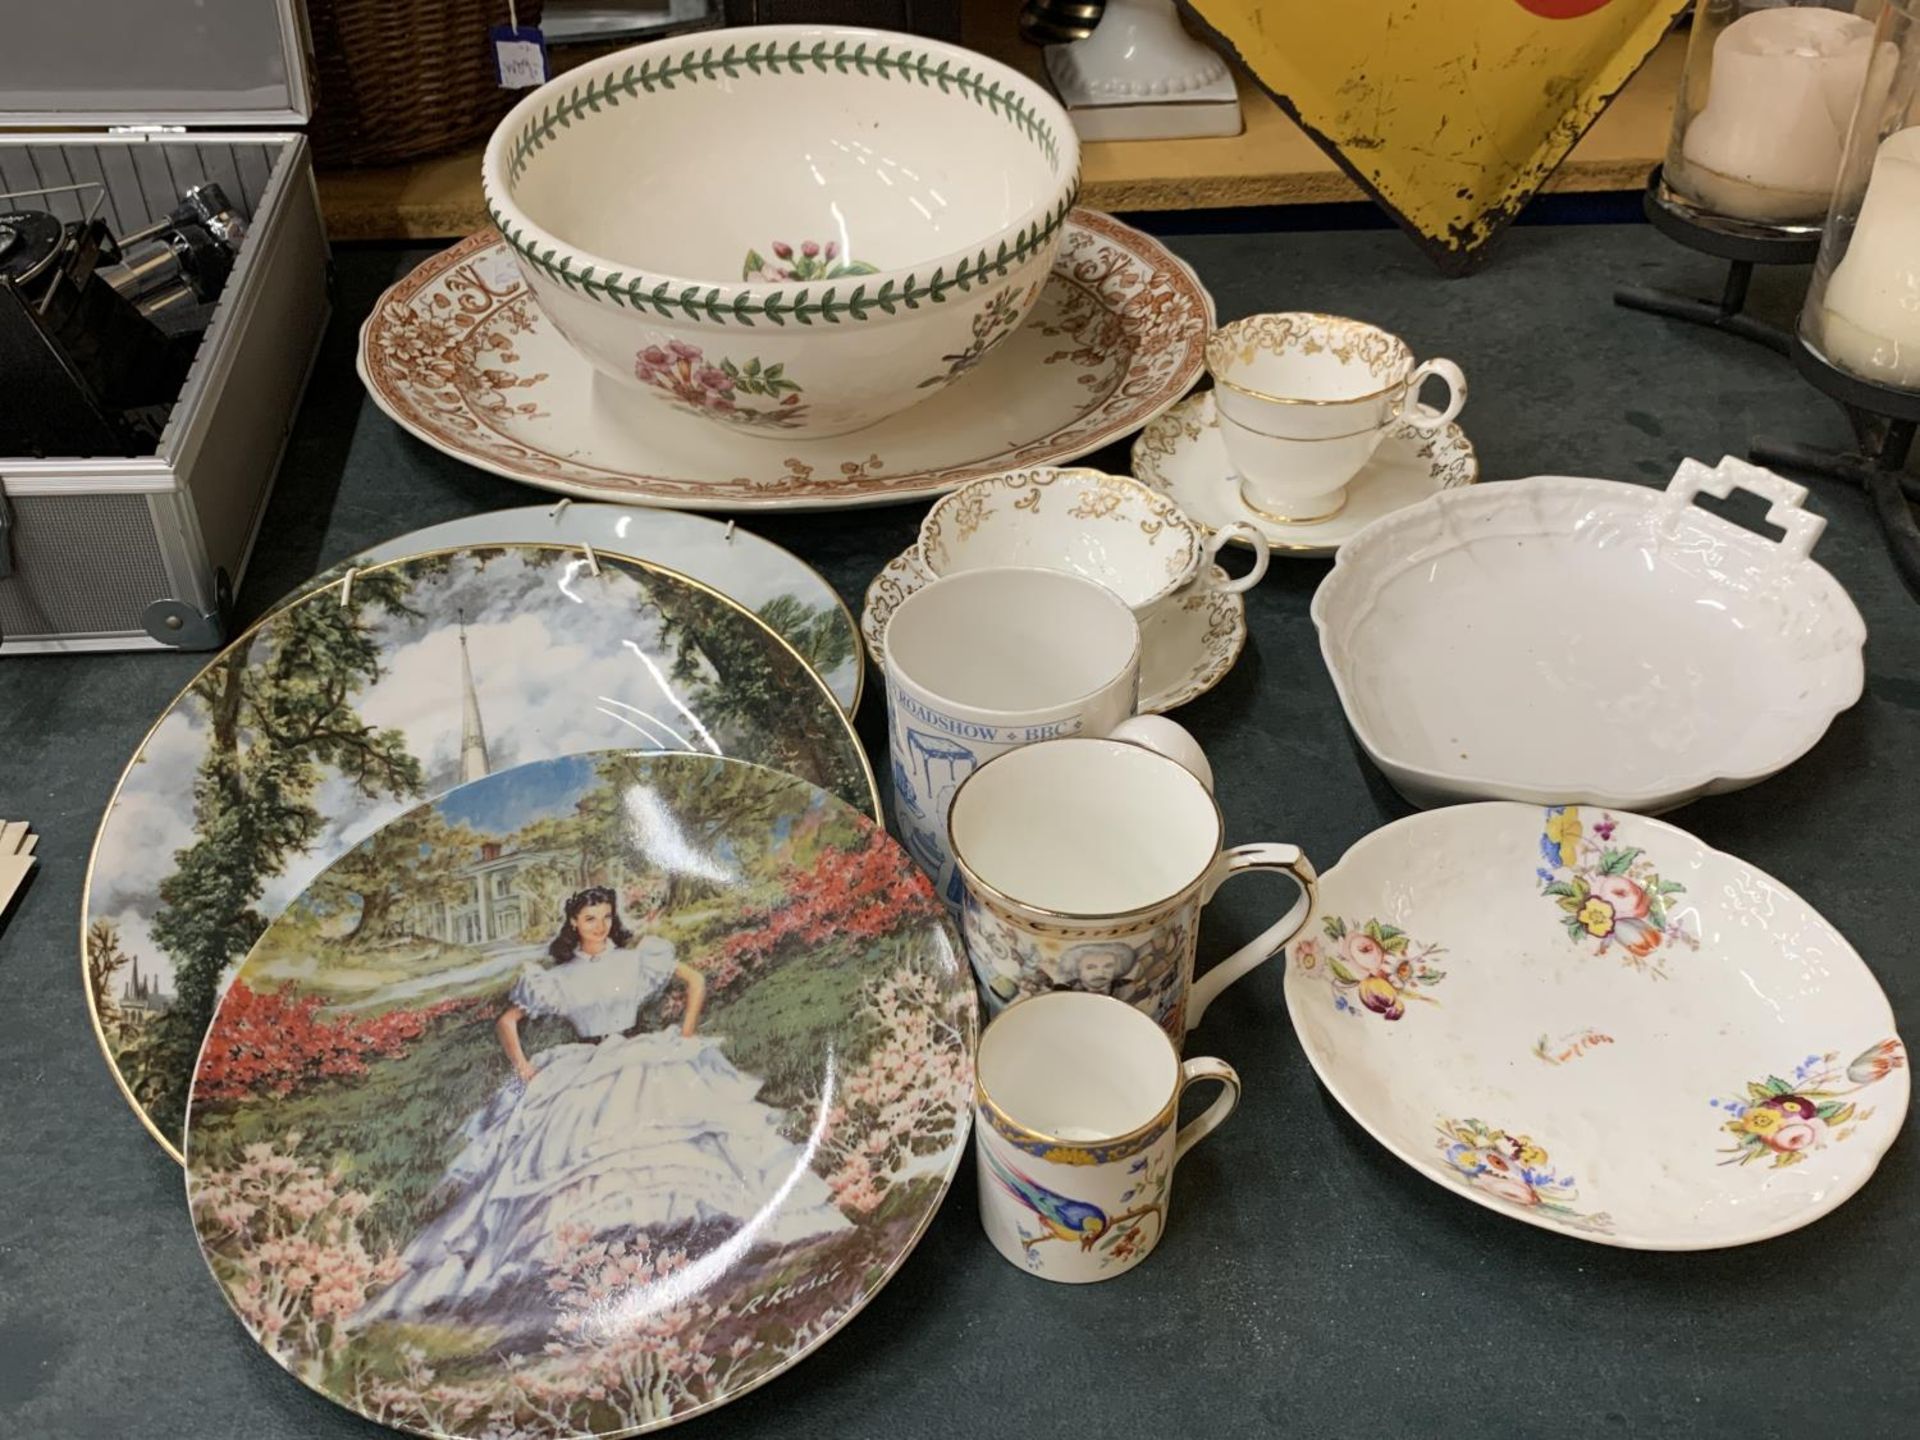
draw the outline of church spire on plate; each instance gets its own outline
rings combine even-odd
[[[462,679],[463,715],[460,768],[460,781],[464,783],[480,779],[490,774],[490,763],[477,699],[464,622],[464,610],[458,613]]]

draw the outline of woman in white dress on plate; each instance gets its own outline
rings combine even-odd
[[[404,1250],[402,1276],[363,1313],[361,1323],[470,1312],[544,1277],[553,1261],[554,1238],[565,1226],[612,1238],[647,1232],[699,1250],[721,1229],[752,1248],[820,1237],[850,1227],[801,1148],[780,1134],[780,1114],[756,1098],[761,1082],[736,1070],[717,1039],[696,1034],[705,998],[705,979],[658,936],[635,940],[619,919],[613,890],[595,886],[566,901],[564,923],[549,949],[552,965],[531,965],[519,976],[496,1031],[516,1074],[465,1125],[466,1143],[435,1192],[448,1203]],[[637,1010],[676,981],[685,988],[685,1016],[676,1028],[634,1033]],[[563,1016],[580,1038],[527,1056],[519,1038],[524,1018]]]

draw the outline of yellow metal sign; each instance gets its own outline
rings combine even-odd
[[[1489,241],[1537,191],[1657,44],[1690,0],[1186,0],[1189,8],[1286,110],[1450,272],[1473,268]]]

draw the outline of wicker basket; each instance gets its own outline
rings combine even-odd
[[[522,93],[499,87],[489,35],[490,26],[508,23],[507,0],[308,0],[317,71],[317,105],[310,132],[316,163],[322,167],[388,165],[455,149],[483,137]],[[538,25],[544,0],[516,0],[521,26]]]

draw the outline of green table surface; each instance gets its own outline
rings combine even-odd
[[[1149,1262],[1115,1282],[1080,1289],[1042,1284],[998,1259],[979,1231],[970,1162],[918,1251],[864,1313],[815,1355],[741,1401],[691,1423],[699,1434],[758,1437],[1495,1435],[1871,1436],[1920,1433],[1919,1144],[1905,1136],[1859,1196],[1809,1229],[1750,1248],[1688,1255],[1617,1251],[1529,1228],[1449,1194],[1391,1157],[1320,1090],[1288,1024],[1274,965],[1215,1004],[1189,1050],[1226,1056],[1246,1079],[1246,1104],[1177,1174],[1169,1235]],[[205,657],[146,653],[0,661],[0,815],[33,823],[43,863],[0,937],[0,1437],[334,1437],[380,1432],[302,1388],[255,1349],[207,1276],[186,1215],[180,1174],[129,1113],[99,1055],[83,998],[77,945],[80,890],[101,809],[131,748]],[[1742,454],[1756,431],[1838,444],[1848,435],[1841,415],[1762,348],[1613,307],[1614,284],[1649,280],[1717,294],[1716,269],[1637,225],[1517,228],[1485,274],[1447,282],[1397,232],[1189,233],[1169,239],[1212,288],[1223,320],[1264,308],[1363,315],[1464,366],[1473,386],[1464,418],[1488,480],[1557,472],[1662,485],[1680,458]],[[1920,1011],[1912,930],[1920,884],[1920,607],[1897,584],[1864,495],[1828,484],[1810,502],[1831,522],[1815,554],[1852,593],[1869,626],[1866,695],[1801,763],[1755,788],[1687,806],[1676,823],[1786,881],[1842,929],[1879,975],[1899,1015]],[[238,603],[244,620],[306,576],[385,536],[475,510],[533,503],[539,494],[464,466],[406,437],[367,401],[352,368],[355,331],[381,288],[429,252],[367,249],[339,253],[337,309]],[[1210,750],[1231,841],[1292,840],[1326,868],[1367,831],[1408,811],[1350,740],[1307,615],[1327,562],[1280,558],[1248,600],[1251,644],[1230,678],[1179,714]],[[910,542],[923,506],[747,518],[745,524],[813,562],[856,608],[871,574]],[[1202,936],[1202,962],[1251,936],[1281,899],[1279,884],[1227,887]],[[1763,274],[1754,290],[1761,313],[1790,318],[1806,275]],[[870,688],[859,729],[875,756],[884,744],[884,708]],[[1089,461],[1124,472],[1124,446]]]

